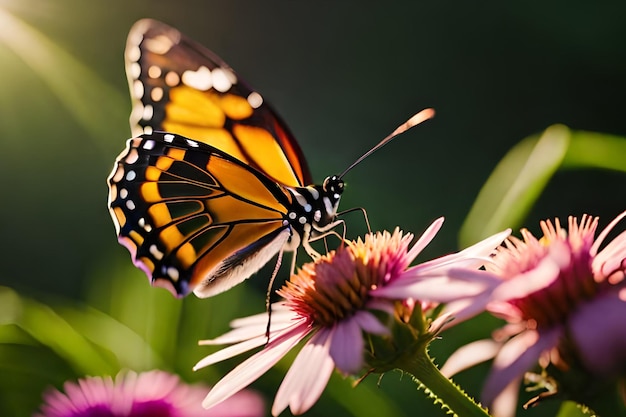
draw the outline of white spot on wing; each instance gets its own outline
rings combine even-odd
[[[167,271],[167,275],[174,281],[178,281],[179,277],[179,270],[174,267],[168,267],[166,273]]]
[[[149,139],[145,141],[143,145],[143,149],[148,150],[152,150],[156,144],[154,140],[150,139]]]
[[[164,253],[157,248],[156,245],[152,244],[149,248],[149,251],[150,253],[155,259],[160,261],[163,258],[164,254]],[[170,270],[175,268],[169,268],[168,271],[168,275],[170,271]]]
[[[133,201],[131,200],[127,200],[126,203],[126,207],[130,210],[134,210],[136,207]]]
[[[126,180],[128,181],[132,181],[136,178],[136,174],[134,170],[131,170],[126,173]]]
[[[163,98],[164,94],[163,89],[160,87],[155,87],[151,90],[150,95],[151,99],[155,102],[157,102],[161,100]]]
[[[147,121],[148,120],[152,119],[154,113],[153,106],[151,105],[145,105],[143,109],[142,119]]]
[[[256,109],[257,108],[261,106],[263,102],[263,99],[261,95],[257,92],[253,92],[248,95],[247,100],[251,107]]]
[[[171,71],[167,73],[165,77],[165,81],[166,85],[170,87],[174,87],[178,85],[180,81],[180,77],[179,76],[176,72],[172,71]]]
[[[141,52],[140,48],[136,45],[126,49],[126,56],[127,60],[133,63],[135,63],[139,60],[141,56]],[[141,41],[141,39],[138,40]]]
[[[212,70],[212,74],[213,82],[213,86],[217,91],[222,92],[227,92],[231,88],[234,83],[231,76],[230,77],[228,73],[233,74],[222,68],[218,67]]]
[[[133,83],[133,94],[136,98],[140,99],[143,97],[144,93],[144,87],[143,83],[139,80],[135,80]]]
[[[185,71],[182,75],[182,82],[187,85],[198,90],[202,91],[206,91],[210,89],[213,85],[213,75],[211,71],[205,66],[201,66],[198,70],[194,71],[189,70]]]
[[[161,76],[162,72],[161,68],[155,65],[153,65],[148,68],[148,76],[151,78],[158,78]]]
[[[173,134],[165,134],[163,137],[164,141],[169,143],[173,142],[173,141],[175,137]]]
[[[156,54],[164,54],[168,52],[174,44],[172,40],[168,37],[164,35],[159,35],[152,38],[146,39],[143,44],[146,49]]]
[[[137,62],[133,62],[129,65],[128,70],[128,72],[130,76],[134,79],[138,79],[140,77],[141,71],[141,67],[139,63]]]

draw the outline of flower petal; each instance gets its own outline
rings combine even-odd
[[[596,374],[604,376],[611,375],[621,371],[626,361],[626,333],[624,329],[624,319],[626,315],[626,289],[610,292],[580,306],[572,315],[567,326],[572,337],[575,342],[580,356],[587,369]]]
[[[510,382],[495,399],[494,399],[490,408],[491,415],[495,417],[515,417],[519,392],[519,385],[523,378],[519,377]]]
[[[267,342],[267,337],[263,336],[258,336],[227,347],[205,357],[198,362],[192,369],[195,371],[233,357],[250,350],[263,345]]]
[[[327,384],[335,365],[330,353],[330,349],[334,338],[331,331],[324,329],[314,335],[305,345],[294,361],[278,390],[272,409],[272,415],[278,416],[288,405],[294,415],[303,414],[318,400]]]
[[[263,345],[267,343],[268,339],[266,335],[253,337],[256,335],[252,334],[250,339],[227,347],[207,356],[198,362],[193,368],[194,371],[241,354],[255,348]],[[272,343],[277,342],[286,335],[298,328],[304,326],[306,327],[306,319],[301,319],[300,321],[296,322],[286,329],[282,329],[276,332],[270,333],[270,343],[268,343],[268,347],[272,345]],[[214,340],[204,341],[200,344],[212,344],[206,342],[213,342],[215,339]]]
[[[518,274],[514,278],[504,281],[498,288],[494,290],[492,300],[497,301],[515,299],[524,297],[532,293],[545,288],[558,278],[561,270],[560,266],[555,259],[561,257],[546,256],[533,268],[526,272]],[[560,251],[556,250],[554,251],[560,254]]]
[[[332,342],[330,345],[330,354],[339,370],[345,374],[353,374],[360,370],[363,365],[363,356],[364,342],[361,328],[358,321],[354,317],[336,323],[332,330]]]
[[[626,211],[624,211],[613,220],[611,222],[598,236],[594,242],[594,243],[590,249],[590,253],[592,256],[596,254],[603,241],[607,236],[612,229],[626,216]]]
[[[241,319],[233,320],[230,324],[234,329],[216,338],[199,341],[199,345],[217,345],[237,343],[243,341],[259,336],[266,336],[268,322],[270,325],[270,334],[279,332],[289,327],[293,326],[297,319],[301,317],[291,310],[285,310],[271,314],[271,322],[267,313],[260,314]]]
[[[506,386],[515,379],[521,376],[536,363],[542,352],[555,346],[563,332],[562,327],[554,327],[548,330],[539,332],[532,330],[527,330],[505,343],[501,350],[495,358],[491,371],[487,378],[483,388],[482,401],[488,405],[490,405]]]
[[[381,323],[373,314],[365,310],[361,310],[356,312],[353,318],[358,324],[361,329],[367,333],[370,333],[380,335],[386,335],[390,333],[390,329],[386,326]]]
[[[503,345],[490,339],[483,339],[465,345],[456,350],[447,360],[441,368],[441,373],[448,378],[468,368],[493,358]]]
[[[442,226],[444,221],[444,217],[440,217],[433,222],[420,237],[409,251],[406,258],[408,263],[412,262],[427,245],[431,242],[438,232]]]
[[[452,267],[477,268],[489,261],[489,256],[493,253],[495,248],[501,244],[510,234],[512,230],[508,229],[491,236],[461,251],[440,257],[423,263],[411,268],[421,272],[435,273],[439,271],[444,271]]]
[[[437,274],[433,275],[427,274],[423,275],[411,268],[402,275],[402,279],[398,279],[386,286],[374,289],[370,293],[375,296],[396,299],[403,299],[410,298],[433,301],[444,303],[477,295],[493,288],[502,281],[485,271],[462,269],[464,270],[450,270],[455,272],[448,275]],[[417,275],[412,276],[416,271]]]
[[[205,398],[202,404],[204,408],[209,408],[224,401],[250,384],[273,366],[303,338],[309,333],[310,328],[306,325],[299,325],[280,335],[269,343],[264,349],[249,358],[240,364],[225,376],[213,387]]]

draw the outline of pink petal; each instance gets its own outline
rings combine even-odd
[[[373,296],[397,299],[403,299],[410,298],[440,302],[448,302],[462,298],[470,297],[481,293],[502,282],[498,279],[493,279],[489,273],[483,271],[463,270],[462,278],[458,280],[455,276],[429,275],[421,275],[414,278],[409,277],[410,269],[401,278],[394,281],[389,285],[375,289],[370,292]]]
[[[309,410],[320,397],[329,380],[335,365],[330,354],[330,348],[334,338],[330,330],[324,329],[314,335],[305,345],[294,361],[278,390],[272,410],[272,414],[277,417],[288,405],[293,415],[301,414]]]
[[[274,339],[262,350],[249,358],[240,364],[220,380],[210,391],[204,400],[202,404],[204,408],[209,408],[224,401],[247,386],[271,368],[301,340],[309,333],[309,327],[300,325],[281,335]]]
[[[365,310],[358,310],[352,319],[356,321],[362,330],[367,333],[381,335],[386,335],[390,333],[390,330],[377,319],[375,315]],[[369,302],[368,305],[369,308]]]
[[[598,251],[598,250],[602,243],[609,233],[626,215],[626,211],[624,211],[613,220],[599,235],[596,239],[593,245],[590,249],[590,253],[593,257]]]
[[[336,324],[331,331],[332,342],[330,346],[330,354],[339,370],[345,374],[353,374],[360,370],[363,364],[363,355],[364,343],[362,334],[362,330],[357,320],[353,318],[341,321]]]
[[[267,313],[262,314],[249,317],[255,319],[249,321],[242,319],[232,320],[231,325],[234,329],[216,338],[212,339],[199,341],[199,345],[217,345],[237,343],[243,341],[259,336],[266,336],[267,327],[269,319]],[[291,310],[272,314],[271,319],[271,328],[270,333],[276,333],[294,325],[299,316]]]
[[[266,326],[268,321],[268,313],[265,312],[254,315],[235,319],[230,322],[230,326],[233,328],[252,326]],[[279,323],[291,320],[294,312],[282,302],[272,303],[272,314],[271,319],[273,325],[275,321]]]
[[[227,347],[203,358],[193,367],[194,372],[200,369],[225,360],[263,345],[267,342],[267,336],[259,336]]]
[[[489,406],[505,387],[515,379],[520,377],[536,363],[542,352],[555,346],[563,331],[562,327],[554,327],[548,330],[540,332],[532,330],[527,330],[505,343],[495,359],[491,371],[486,380],[483,390],[482,400]]]
[[[446,270],[452,267],[477,268],[490,261],[489,256],[493,253],[495,248],[501,244],[504,239],[510,235],[512,230],[508,229],[500,232],[485,239],[459,252],[450,254],[415,266],[416,271],[423,272],[427,271],[433,273],[443,270]]]
[[[227,400],[212,407],[210,411],[202,414],[198,413],[198,415],[205,415],[213,417],[258,417],[266,415],[265,410],[265,404],[261,395],[251,390],[245,390],[237,393]]]
[[[521,298],[537,291],[545,288],[553,282],[559,275],[561,267],[559,264],[561,260],[557,263],[553,256],[547,256],[542,259],[536,267],[531,269],[527,272],[519,274],[513,278],[503,282],[498,288],[494,290],[492,299],[495,301],[507,300]]]
[[[613,291],[604,295],[596,297],[593,301],[580,305],[570,318],[568,326],[571,335],[577,346],[581,359],[588,369],[597,375],[609,376],[623,370],[626,363],[626,333],[624,323],[626,316],[626,288],[620,291]]]
[[[458,324],[481,313],[487,309],[491,296],[490,292],[487,291],[472,297],[465,298],[450,302],[446,304],[442,312],[452,316],[453,319],[443,327],[448,328]]]
[[[477,364],[491,359],[495,356],[502,346],[501,344],[496,342],[491,339],[483,339],[465,345],[456,350],[448,359],[441,369],[441,373],[448,378],[456,374]]]
[[[417,257],[421,252],[432,240],[436,235],[440,229],[444,222],[444,218],[440,217],[434,221],[420,237],[413,246],[407,253],[407,262],[409,263]]]
[[[502,391],[494,400],[490,408],[490,414],[494,417],[515,417],[519,392],[519,386],[522,379],[521,377],[515,379],[505,387]]]
[[[596,255],[592,262],[592,270],[601,276],[606,276],[618,269],[623,269],[623,263],[626,258],[626,230],[616,237]]]

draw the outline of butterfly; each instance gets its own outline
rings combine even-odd
[[[310,242],[326,235],[342,222],[337,216],[339,202],[344,188],[343,175],[353,166],[386,141],[380,143],[341,174],[327,177],[321,185],[313,185],[312,177],[301,149],[290,130],[259,92],[247,85],[221,58],[172,27],[152,19],[142,19],[130,29],[125,52],[126,70],[133,104],[130,119],[133,136],[117,159],[108,180],[108,205],[120,243],[128,249],[135,265],[147,274],[153,285],[165,288],[180,298],[193,291],[198,297],[209,297],[227,290],[251,276],[276,255],[303,247],[312,257],[317,255]],[[415,115],[400,132],[432,116],[432,110]]]

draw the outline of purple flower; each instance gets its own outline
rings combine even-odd
[[[44,403],[35,417],[209,417],[255,417],[264,415],[264,404],[262,398],[255,393],[247,391],[240,392],[218,407],[208,410],[201,407],[202,400],[206,392],[207,387],[187,385],[181,382],[177,376],[161,371],[156,370],[138,374],[131,371],[118,374],[114,382],[111,377],[87,377],[76,382],[65,382],[64,387],[65,394],[53,388],[44,394]]]
[[[363,369],[366,348],[363,335],[390,336],[389,324],[398,305],[410,305],[419,299],[421,309],[428,309],[443,301],[455,300],[474,295],[490,288],[483,283],[447,277],[447,273],[451,268],[477,267],[484,263],[490,253],[509,233],[500,234],[463,251],[412,267],[408,266],[433,238],[443,223],[443,219],[437,219],[411,248],[413,236],[399,231],[370,234],[318,259],[313,263],[306,264],[279,292],[284,300],[273,305],[269,338],[266,334],[268,314],[260,314],[231,322],[233,330],[215,339],[201,342],[201,344],[233,344],[203,359],[193,369],[205,367],[262,346],[261,350],[240,364],[216,384],[205,399],[203,405],[208,408],[220,403],[247,386],[266,372],[301,342],[305,341],[276,394],[272,415],[278,415],[289,406],[293,414],[303,414],[318,400],[335,368],[344,375],[354,375]]]
[[[453,354],[442,369],[447,376],[485,360],[494,358],[493,366],[484,386],[482,398],[496,416],[512,415],[517,398],[518,387],[523,375],[540,361],[544,367],[551,364],[561,367],[580,366],[591,375],[606,377],[626,371],[626,330],[623,321],[626,316],[626,231],[600,249],[609,232],[626,216],[625,211],[616,218],[595,238],[598,219],[584,215],[580,221],[570,216],[567,231],[561,227],[558,220],[541,222],[543,237],[538,239],[525,229],[521,231],[523,240],[511,237],[497,251],[492,263],[486,264],[487,272],[501,284],[493,291],[486,310],[506,320],[508,324],[494,333],[492,339],[479,341],[463,347]]]

